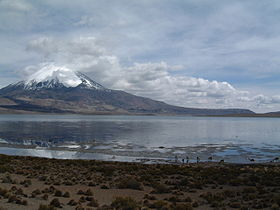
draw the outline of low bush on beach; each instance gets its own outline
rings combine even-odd
[[[153,203],[149,205],[149,208],[157,209],[162,210],[166,210],[170,209],[169,204],[168,202],[161,200],[157,200],[159,201],[156,201]]]
[[[136,179],[132,177],[127,177],[129,178],[125,178],[121,180],[117,186],[118,188],[123,189],[127,189],[142,190],[143,188],[141,183],[136,180]]]
[[[11,175],[6,175],[6,176],[2,178],[2,183],[13,184],[14,182],[10,176]]]
[[[100,186],[100,189],[109,189],[109,187],[108,186],[103,184],[103,185]]]
[[[78,205],[78,201],[77,203],[76,201],[72,199],[66,204],[70,206],[74,206]]]
[[[274,210],[279,210],[280,208],[280,206],[277,204],[275,203],[271,205],[271,209]]]
[[[155,196],[147,194],[145,194],[144,199],[153,200],[157,200],[157,198]]]
[[[76,193],[79,195],[84,195],[89,196],[93,196],[93,191],[92,193],[91,189],[87,189],[86,191],[80,190]]]
[[[44,200],[48,200],[48,194],[45,194],[40,197]]]
[[[112,167],[103,167],[102,169],[101,167],[99,171],[102,173],[103,173],[103,175],[108,177],[113,176],[115,169]]]
[[[80,190],[76,193],[79,195],[84,195],[84,194],[83,190]]]
[[[0,154],[0,165],[9,164],[12,160],[13,159],[9,156]]]
[[[61,208],[62,207],[60,202],[59,199],[56,198],[54,199],[50,202],[50,206],[57,207],[57,208]]]
[[[137,210],[139,207],[137,203],[133,198],[129,197],[117,197],[111,204],[112,207],[118,210]]]
[[[62,196],[62,197],[69,198],[70,197],[70,193],[69,192],[65,192]]]
[[[40,205],[38,209],[39,210],[56,210],[56,208],[55,207],[50,205],[46,205],[40,204]]]
[[[25,200],[22,200],[21,198],[14,195],[10,195],[8,199],[8,203],[13,203],[21,205],[26,205],[29,203]]]
[[[226,199],[226,197],[224,193],[216,192],[218,193],[205,192],[200,195],[200,197],[206,200],[209,205],[210,203],[211,207],[219,207],[223,206],[222,202]]]
[[[0,196],[3,196],[4,197],[7,192],[8,194],[8,190],[6,189],[0,188]]]
[[[58,197],[62,197],[63,194],[62,191],[58,190],[56,190],[54,196]]]
[[[96,199],[92,199],[87,205],[87,206],[92,207],[98,207],[99,205],[97,200]]]
[[[257,188],[255,187],[247,187],[243,189],[242,193],[247,194],[252,193],[256,193],[257,192]]]
[[[33,191],[32,191],[31,195],[32,193],[32,197],[37,197],[35,196],[39,195],[43,193],[38,189],[37,189]]]
[[[173,196],[171,197],[163,199],[173,203],[179,202],[183,202],[182,201],[179,197]]]
[[[170,209],[173,210],[193,210],[192,204],[190,203],[183,203],[185,204],[180,203],[180,205],[178,202],[177,204],[171,205]]]
[[[0,165],[0,173],[12,172],[11,171],[11,167],[7,165]]]
[[[160,194],[165,193],[169,193],[170,191],[170,190],[166,185],[159,183],[154,183],[152,186],[154,189],[153,193],[158,193]]]
[[[92,193],[91,189],[87,189],[87,190],[84,194],[84,195],[89,196],[93,196],[93,191]]]
[[[30,179],[25,179],[25,180],[20,182],[20,184],[24,186],[25,187],[30,187],[28,186],[32,185],[32,183]]]
[[[280,194],[279,193],[275,195],[274,194],[273,198],[272,198],[274,202],[280,206]]]
[[[97,208],[97,210],[116,210],[112,207],[107,205],[103,205],[103,206]],[[144,210],[144,209],[143,208],[143,210]]]
[[[85,196],[81,196],[79,200],[79,203],[85,203],[86,201],[86,200]]]

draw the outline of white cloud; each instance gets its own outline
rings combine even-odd
[[[171,1],[165,0],[128,0],[114,1],[82,0],[76,1],[54,0],[43,1],[31,0],[0,0],[0,42],[3,49],[0,53],[0,69],[15,69],[34,64],[39,63],[39,57],[24,50],[27,40],[42,37],[29,43],[28,49],[44,55],[43,62],[55,62],[62,66],[67,63],[71,68],[86,72],[100,82],[109,87],[123,89],[137,94],[151,97],[162,100],[166,100],[170,97],[168,102],[190,106],[221,107],[237,106],[260,110],[279,110],[280,106],[274,96],[279,92],[279,51],[280,35],[279,12],[280,4],[278,0],[273,0],[268,3],[264,1],[252,1],[188,0],[184,1],[178,0]],[[10,81],[17,79],[13,74],[6,71],[0,76]],[[262,94],[269,99],[259,101],[251,99],[256,95]],[[250,89],[250,93],[245,97],[241,88]],[[216,83],[212,80],[227,81],[224,85],[220,82]],[[199,88],[192,87],[191,83],[196,83]],[[153,65],[157,65],[160,70],[155,70]],[[145,82],[139,82],[144,78],[149,79]],[[168,90],[173,89],[172,95]],[[8,83],[1,82],[2,86]]]
[[[2,8],[6,10],[22,12],[27,12],[33,9],[33,6],[31,4],[24,0],[1,0],[0,3],[0,8]]]
[[[249,92],[238,90],[227,82],[211,81],[201,78],[182,76],[174,74],[174,71],[179,70],[184,67],[179,65],[171,66],[165,62],[153,63],[135,63],[129,66],[122,66],[117,56],[109,54],[101,42],[94,37],[81,37],[71,40],[60,40],[48,37],[41,37],[29,43],[27,49],[43,55],[50,61],[87,74],[100,83],[109,88],[123,90],[135,94],[167,102],[173,104],[183,106],[208,107],[216,108],[235,107],[240,107],[247,108],[250,104],[250,107],[259,106],[266,104],[280,104],[279,96],[270,97],[264,96],[252,96]],[[27,67],[24,72],[32,73],[36,71],[36,67]]]

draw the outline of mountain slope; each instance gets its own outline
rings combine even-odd
[[[121,91],[108,89],[97,83],[82,73],[72,71],[66,68],[56,67],[52,66],[47,68],[43,68],[26,80],[5,87],[0,90],[0,108],[10,110],[19,110],[36,112],[55,113],[69,113],[92,114],[177,114],[200,115],[215,115],[238,114],[253,114],[252,111],[244,109],[204,109],[186,108],[174,106],[147,98],[137,96]]]

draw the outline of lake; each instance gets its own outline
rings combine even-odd
[[[175,157],[180,161],[188,156],[191,162],[195,162],[197,155],[203,161],[208,161],[208,157],[212,156],[214,162],[223,159],[227,162],[246,163],[253,158],[257,162],[267,162],[280,155],[280,118],[274,118],[201,117],[171,116],[108,116],[100,115],[96,116],[76,115],[0,115],[0,154],[24,155],[68,159],[91,159],[121,161],[133,161],[149,163],[174,161]]]

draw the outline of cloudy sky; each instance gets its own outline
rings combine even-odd
[[[30,0],[0,0],[0,87],[22,79],[35,72],[50,65],[62,66],[86,73],[94,80],[109,88],[124,90],[131,93],[163,101],[172,104],[190,107],[225,108],[248,108],[257,112],[280,111],[280,0],[265,1],[247,0],[175,0],[171,1],[165,0],[78,0],[50,0],[46,1]]]

